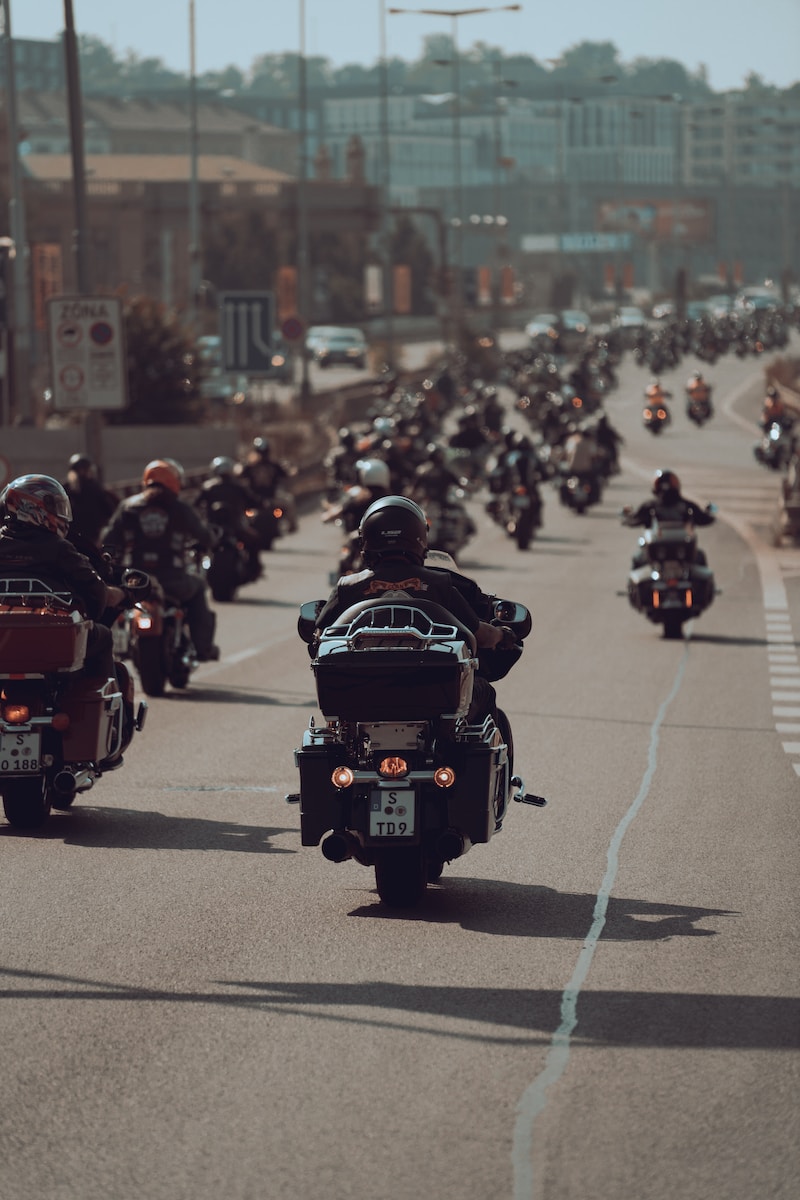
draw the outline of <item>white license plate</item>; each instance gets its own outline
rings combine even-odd
[[[379,838],[406,838],[413,837],[415,833],[415,794],[413,789],[386,789],[372,789],[370,801],[369,836]]]
[[[41,769],[41,731],[5,731],[0,734],[0,775],[27,775],[36,774]]]

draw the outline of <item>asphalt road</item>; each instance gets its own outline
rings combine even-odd
[[[529,604],[535,621],[522,663],[497,688],[514,727],[518,761],[529,788],[550,798],[544,811],[514,807],[500,836],[450,866],[413,915],[383,910],[369,870],[300,848],[298,814],[282,797],[298,785],[291,753],[316,705],[307,653],[295,634],[297,603],[326,593],[338,536],[312,514],[267,557],[267,577],[218,612],[223,661],[200,668],[186,693],[157,699],[121,770],[33,835],[0,824],[0,902],[3,914],[0,1021],[0,1194],[4,1200],[458,1200],[793,1200],[798,1190],[798,805],[800,801],[800,549],[773,549],[768,532],[779,481],[752,459],[759,363],[729,359],[706,371],[716,385],[717,416],[699,432],[681,414],[657,441],[638,422],[646,374],[627,364],[609,411],[626,436],[624,466],[599,507],[578,518],[546,492],[544,530],[529,552],[519,553],[474,505],[480,529],[461,562],[485,587]],[[622,596],[636,533],[619,525],[618,509],[643,498],[658,466],[678,470],[688,494],[718,503],[721,519],[701,536],[722,593],[680,642],[665,642]]]

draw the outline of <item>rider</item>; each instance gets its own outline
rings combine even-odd
[[[687,410],[691,407],[692,403],[706,404],[710,416],[712,411],[711,396],[712,389],[700,371],[695,371],[690,375],[685,388],[687,399]]]
[[[672,470],[660,469],[655,472],[652,487],[653,498],[645,501],[636,509],[629,508],[623,509],[626,525],[650,527],[655,521],[666,521],[699,526],[709,525],[715,521],[713,506],[704,507],[681,494],[679,477]],[[634,566],[642,565],[646,559],[646,554],[640,551],[634,558]],[[698,548],[695,560],[701,565],[706,565],[705,553]]]
[[[98,548],[101,530],[111,518],[119,502],[119,497],[112,491],[104,487],[98,480],[96,465],[88,455],[77,453],[72,455],[69,461],[67,477],[62,486],[69,497],[72,511],[72,519],[69,532],[71,540],[75,534]]]
[[[122,501],[111,522],[103,532],[103,543],[117,553],[125,566],[135,567],[155,576],[165,592],[184,605],[195,650],[200,661],[218,660],[220,651],[214,640],[216,616],[208,607],[205,582],[202,576],[187,571],[187,554],[192,543],[203,549],[213,548],[214,536],[192,507],[179,499],[182,473],[177,465],[161,458],[147,463],[142,476],[142,491]]]
[[[267,438],[258,435],[253,441],[251,449],[244,464],[238,470],[239,476],[250,490],[258,499],[259,507],[271,508],[277,501],[285,512],[289,531],[294,533],[297,528],[297,516],[294,496],[288,487],[289,473],[280,461],[271,457],[271,445]]]
[[[214,505],[221,506],[222,511],[217,519],[239,539],[247,552],[250,572],[254,578],[260,578],[262,571],[259,555],[259,538],[248,522],[247,511],[258,507],[259,501],[243,481],[235,476],[236,465],[233,459],[227,456],[216,456],[210,464],[210,476],[204,482],[194,504],[207,523],[214,523]]]
[[[51,587],[68,588],[80,601],[86,615],[94,624],[89,632],[85,674],[114,678],[111,632],[107,627],[98,623],[104,609],[119,606],[126,599],[123,589],[105,584],[86,556],[78,552],[67,537],[73,515],[69,497],[59,481],[45,475],[27,474],[11,480],[0,496],[3,523],[0,529],[0,576],[8,578],[36,572],[36,576]]]
[[[320,631],[333,624],[351,606],[364,600],[419,597],[439,605],[474,634],[479,648],[491,649],[506,641],[509,635],[504,629],[482,620],[473,604],[467,601],[448,573],[423,565],[427,549],[428,528],[424,512],[414,501],[402,496],[389,495],[372,504],[362,518],[359,530],[365,569],[356,574],[341,577],[315,622]],[[473,723],[495,709],[495,693],[488,680],[475,675],[469,718]]]
[[[116,609],[128,599],[124,589],[106,583],[95,570],[88,558],[77,550],[67,538],[73,515],[69,498],[61,483],[48,476],[32,473],[17,477],[7,485],[0,496],[0,577],[7,579],[34,574],[43,583],[57,590],[67,589],[79,602],[90,623],[83,669],[83,676],[117,680],[123,696],[124,721],[122,742],[113,759],[114,765],[120,765],[122,753],[130,742],[134,729],[133,689],[125,664],[114,662],[111,629],[100,621],[106,609]]]

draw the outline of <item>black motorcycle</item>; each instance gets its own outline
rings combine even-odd
[[[218,602],[232,602],[239,588],[258,579],[261,573],[257,563],[243,540],[251,532],[240,528],[234,516],[226,505],[217,502],[212,505],[208,518],[216,539],[214,547],[203,556],[202,564],[213,599]]]
[[[335,863],[351,859],[374,868],[378,895],[389,906],[416,905],[428,883],[438,880],[445,864],[461,856],[474,844],[486,843],[501,827],[510,800],[542,806],[544,799],[526,794],[522,781],[514,772],[510,723],[501,711],[473,725],[467,719],[476,671],[493,680],[504,677],[522,653],[522,640],[531,630],[530,612],[522,605],[500,600],[493,601],[495,620],[508,627],[514,644],[505,649],[478,652],[473,635],[439,605],[419,599],[388,602],[379,600],[358,602],[317,638],[314,623],[323,601],[303,604],[297,630],[310,649],[322,724],[312,719],[294,758],[300,773],[300,792],[286,798],[300,804],[302,845],[322,845],[323,856]]]
[[[705,612],[715,597],[715,577],[707,564],[704,552],[698,548],[696,531],[692,524],[662,520],[654,522],[639,539],[639,549],[635,556],[628,576],[627,593],[631,606],[653,623],[662,625],[665,639],[681,639],[684,622]],[[623,509],[622,518],[624,524],[630,524],[630,513]]]

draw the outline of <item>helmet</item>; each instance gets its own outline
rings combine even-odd
[[[404,496],[390,495],[376,501],[366,510],[359,527],[361,548],[366,561],[387,552],[401,553],[421,565],[426,553],[428,527],[425,514],[418,504]]]
[[[252,449],[262,457],[266,457],[270,451],[270,443],[266,438],[259,436],[254,439],[252,445]]]
[[[95,466],[94,462],[88,455],[80,453],[74,453],[69,460],[69,469],[78,473],[88,473],[93,471]]]
[[[175,459],[170,457],[166,457],[162,460],[175,471],[178,477],[179,482],[181,489],[185,484],[185,472],[181,463]]]
[[[377,417],[373,422],[373,430],[383,437],[389,436],[395,432],[396,425],[394,419],[389,417]]]
[[[9,483],[0,496],[0,505],[5,513],[17,521],[43,527],[64,538],[72,518],[72,511],[69,497],[60,483],[51,477],[37,474],[27,474],[18,477]]]
[[[653,481],[652,490],[655,495],[662,498],[667,492],[673,491],[680,494],[680,482],[678,477],[673,471],[666,469],[662,470],[660,469],[656,471]]]
[[[363,487],[378,487],[388,489],[390,485],[390,475],[388,465],[382,459],[362,459],[357,461],[356,468],[358,479]]]
[[[182,479],[180,466],[173,461],[164,459],[156,459],[147,464],[144,470],[142,478],[142,486],[146,488],[152,486],[160,486],[170,491],[177,496],[181,489]]]
[[[224,477],[230,476],[234,474],[236,465],[233,459],[227,456],[217,456],[212,461],[210,465],[210,470],[213,475]]]

